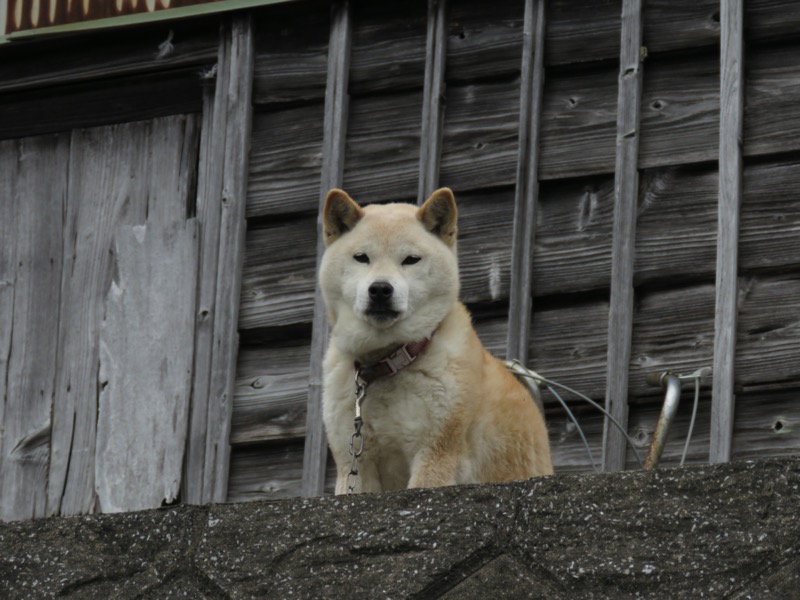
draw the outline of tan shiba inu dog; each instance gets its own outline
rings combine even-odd
[[[433,193],[423,206],[395,204],[360,207],[342,190],[329,191],[322,216],[326,250],[320,266],[319,280],[332,329],[324,366],[323,413],[328,439],[337,467],[336,494],[346,493],[351,465],[350,442],[354,429],[354,406],[357,370],[367,392],[363,401],[363,454],[359,457],[355,491],[365,492],[523,479],[553,473],[545,421],[527,391],[503,365],[483,348],[466,309],[458,300],[459,284],[456,250],[457,211],[452,191],[444,188]]]

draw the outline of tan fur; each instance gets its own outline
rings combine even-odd
[[[431,336],[431,341],[415,362],[392,377],[384,377],[369,384],[363,407],[364,452],[359,460],[358,492],[525,479],[553,473],[545,421],[527,391],[503,365],[483,348],[465,307],[458,301],[459,286],[456,253],[457,210],[450,189],[436,190],[421,208],[406,204],[360,207],[341,189],[329,192],[323,214],[323,230],[327,247],[320,269],[320,283],[332,327],[330,342],[324,364],[323,412],[330,447],[337,465],[336,494],[345,493],[351,458],[348,449],[353,429],[355,387],[353,362],[369,364],[381,359],[401,345]],[[368,288],[375,282],[387,283],[393,288],[390,311],[378,311]]]

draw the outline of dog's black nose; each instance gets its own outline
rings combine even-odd
[[[387,282],[378,281],[371,284],[368,289],[370,299],[377,302],[384,302],[390,299],[393,293],[393,286]]]

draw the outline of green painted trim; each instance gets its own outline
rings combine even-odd
[[[287,3],[295,0],[219,0],[219,1],[195,5],[120,16],[55,26],[20,31],[0,36],[0,44],[18,41],[27,41],[60,34],[68,34],[151,23],[168,20],[193,17],[276,4]]]

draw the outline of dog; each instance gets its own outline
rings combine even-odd
[[[323,365],[323,416],[330,448],[337,467],[336,493],[373,492],[424,487],[520,480],[553,473],[546,426],[542,415],[524,386],[481,345],[466,307],[458,300],[460,288],[457,257],[457,209],[452,190],[445,188],[435,191],[421,207],[404,203],[360,207],[346,192],[335,188],[328,192],[321,217],[325,248],[319,271],[319,283],[331,327],[329,342]],[[363,425],[354,441],[358,476],[351,477],[356,392],[364,392],[360,407]]]

